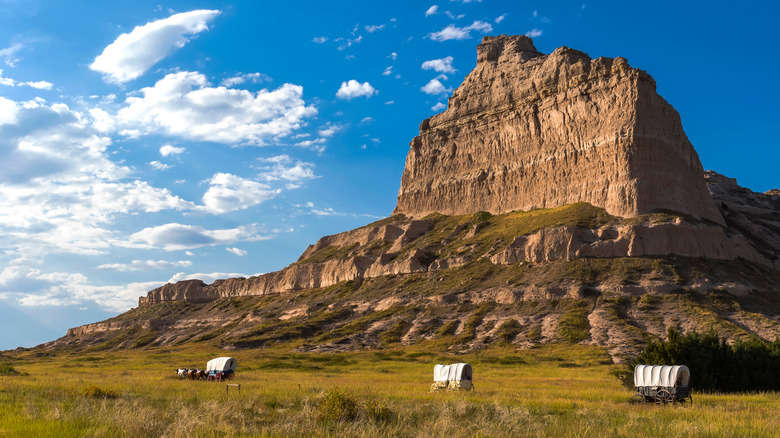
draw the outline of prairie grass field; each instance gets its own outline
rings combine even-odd
[[[776,436],[780,426],[780,394],[774,393],[721,394],[693,392],[693,407],[631,403],[632,390],[623,385],[618,376],[626,367],[613,364],[602,348],[572,344],[550,344],[526,350],[502,345],[463,355],[448,354],[438,344],[422,344],[410,347],[346,353],[291,353],[289,346],[227,352],[223,350],[190,346],[82,353],[5,352],[0,357],[0,436],[72,437],[83,436],[109,437],[316,436],[491,436],[500,437],[529,436],[583,437],[622,436],[710,436],[715,437]],[[435,363],[469,362],[474,366],[475,392],[429,391]],[[177,367],[205,368],[206,360],[227,354],[238,359],[237,376],[228,383],[241,385],[240,391],[221,382],[181,380],[174,375]]]

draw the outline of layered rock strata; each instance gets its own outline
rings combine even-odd
[[[467,217],[452,229],[434,230],[437,220],[411,220],[400,217],[389,223],[365,227],[322,238],[304,252],[297,262],[279,271],[252,277],[218,280],[208,286],[196,279],[158,287],[139,299],[139,306],[166,301],[207,301],[228,297],[277,294],[331,286],[341,282],[394,275],[447,270],[484,258],[498,265],[509,265],[521,262],[537,263],[578,258],[644,257],[665,256],[702,257],[715,260],[733,260],[738,258],[771,267],[773,262],[757,251],[741,233],[729,233],[721,226],[708,223],[691,223],[678,218],[657,223],[650,220],[638,223],[618,219],[596,229],[568,226],[552,226],[529,234],[509,236],[496,242],[488,249],[479,249],[473,242],[483,234],[491,232],[491,226],[500,227],[514,219],[510,218],[497,219],[495,226],[484,222],[473,224]],[[454,254],[445,249],[452,246],[459,247]],[[435,239],[431,234],[440,234]]]
[[[631,67],[624,58],[591,58],[584,53],[563,46],[546,56],[535,49],[530,37],[503,36],[485,37],[477,49],[477,65],[449,100],[447,110],[422,122],[419,135],[411,142],[395,212],[419,218],[433,212],[454,215],[485,211],[498,214],[514,210],[554,207],[579,202],[587,202],[617,216],[630,217],[660,210],[670,210],[724,224],[705,187],[699,158],[683,131],[678,113],[656,93],[655,81],[644,71]]]

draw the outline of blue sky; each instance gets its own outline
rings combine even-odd
[[[111,317],[136,305],[138,296],[167,282],[196,277],[205,280],[268,272],[285,267],[321,236],[351,229],[389,215],[394,207],[409,141],[416,135],[421,120],[446,109],[447,97],[476,63],[476,46],[483,35],[528,34],[545,54],[564,44],[593,56],[624,57],[657,79],[659,93],[680,112],[684,126],[705,167],[729,175],[756,192],[779,187],[777,138],[779,89],[774,83],[779,70],[775,27],[778,7],[765,2],[549,2],[480,0],[412,2],[231,1],[116,2],[0,0],[0,331],[0,349],[34,345],[63,336],[67,328]]]

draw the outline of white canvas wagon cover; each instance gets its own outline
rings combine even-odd
[[[434,368],[434,382],[445,382],[449,381],[472,380],[473,373],[472,366],[467,363],[455,363],[457,364],[445,365],[437,364]]]
[[[687,366],[683,365],[672,366],[664,365],[636,365],[634,373],[634,383],[635,387],[689,387],[690,372]]]
[[[230,371],[235,372],[237,365],[237,363],[235,359],[231,357],[219,357],[208,361],[206,367],[206,371],[217,371],[221,372]]]

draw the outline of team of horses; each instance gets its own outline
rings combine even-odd
[[[216,381],[220,381],[232,378],[234,373],[230,372],[218,372],[211,374],[205,370],[197,369],[179,368],[181,369],[176,369],[176,374],[179,379],[201,380]]]

